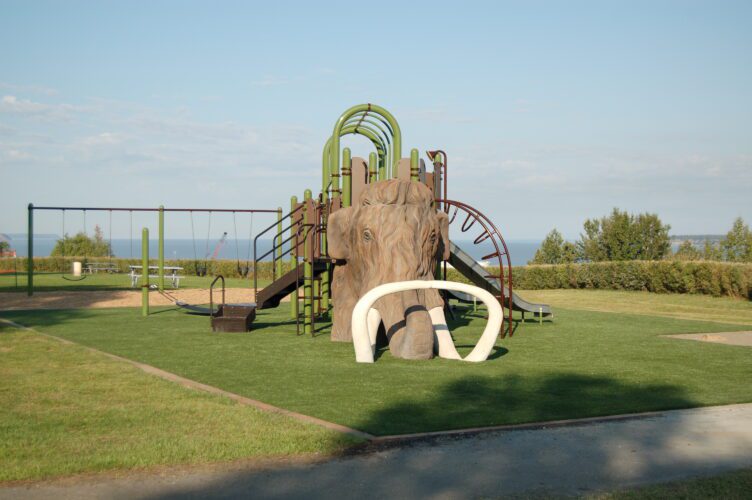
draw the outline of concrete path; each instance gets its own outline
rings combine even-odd
[[[236,465],[170,472],[130,474],[124,477],[98,476],[0,489],[0,499],[49,499],[135,498],[152,499],[189,498],[355,498],[470,498],[542,493],[570,495],[718,473],[752,466],[752,404],[666,412],[622,420],[570,425],[561,427],[488,433],[462,438],[441,438],[381,449],[313,464],[290,463],[264,468]]]

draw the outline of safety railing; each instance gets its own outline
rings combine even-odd
[[[220,308],[218,308],[216,312],[214,311],[213,290],[216,283],[221,280],[221,284],[222,300],[222,310],[225,305],[225,278],[221,275],[217,275],[212,282],[209,289],[210,293],[210,315],[213,317],[219,315]]]

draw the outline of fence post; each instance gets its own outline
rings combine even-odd
[[[283,241],[282,228],[282,208],[278,206],[277,213],[277,237],[275,238],[276,244],[275,243],[276,249],[273,254],[275,256],[274,261],[277,263],[272,265],[276,265],[276,277],[278,278],[282,276],[282,253],[281,242]]]
[[[297,228],[293,223],[296,216],[292,215],[290,221],[291,227],[290,231],[292,250],[290,256],[291,269],[295,270],[298,265],[297,253],[298,251],[298,240],[296,232]],[[291,319],[297,319],[299,312],[299,289],[296,285],[296,289],[290,294],[291,306]],[[290,209],[291,213],[294,211],[298,204],[297,196],[292,196],[290,202]]]
[[[145,226],[142,230],[142,282],[141,286],[142,290],[142,316],[149,316],[149,230]]]
[[[304,334],[313,334],[313,264],[312,259],[313,247],[313,234],[311,226],[314,223],[313,218],[315,214],[311,214],[310,203],[312,194],[310,188],[304,191],[304,201],[305,205],[304,212],[304,226],[305,230],[304,235]]]
[[[27,243],[28,247],[27,266],[27,296],[33,296],[33,274],[34,270],[33,255],[33,212],[34,208],[33,203],[28,203],[28,218]],[[62,235],[63,239],[64,235]]]
[[[158,285],[159,291],[164,291],[164,206],[160,205],[158,214],[159,216],[158,233],[159,231],[158,246]]]
[[[368,168],[369,166],[369,183],[373,183],[377,181],[378,173],[377,157],[376,153],[372,152],[369,155]]]
[[[351,204],[352,180],[351,171],[352,164],[351,159],[351,149],[346,147],[342,152],[342,166],[341,170],[342,184],[342,207],[349,207]]]

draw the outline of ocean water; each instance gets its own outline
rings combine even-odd
[[[207,248],[205,240],[194,242],[190,239],[165,239],[165,259],[195,259],[202,260],[213,254],[216,242],[212,242]],[[226,243],[220,247],[217,253],[217,259],[224,260],[239,260],[243,262],[253,259],[253,240],[243,239],[236,240],[228,239]],[[507,243],[512,265],[524,265],[531,260],[540,244],[540,241],[526,240],[511,240]],[[127,258],[140,258],[141,252],[141,244],[139,239],[112,239],[113,252],[116,257]],[[452,240],[460,247],[478,261],[494,251],[493,246],[487,241],[477,245],[473,244],[472,240]],[[34,237],[34,256],[49,256],[56,242],[56,237]],[[19,257],[27,257],[27,244],[26,239],[14,238],[11,242]],[[271,240],[265,240],[259,239],[257,243],[257,254],[261,255],[271,250]],[[151,239],[149,245],[150,258],[157,258],[158,244],[157,239]],[[270,260],[269,257],[262,260]]]

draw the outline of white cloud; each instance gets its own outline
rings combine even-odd
[[[48,96],[54,96],[58,94],[57,90],[49,87],[38,85],[21,85],[4,82],[0,82],[0,89],[18,93],[29,93]]]
[[[81,144],[85,146],[100,146],[105,145],[105,146],[118,144],[122,143],[124,139],[124,135],[116,133],[108,132],[104,132],[99,134],[85,137],[81,140]]]
[[[32,101],[28,99],[19,98],[13,95],[4,95],[0,101],[0,114],[9,114],[41,119],[48,121],[70,121],[75,113],[82,112],[84,108],[64,103],[60,104],[49,104]]]

